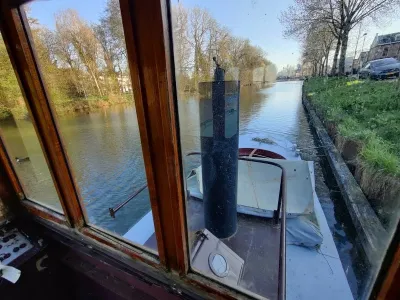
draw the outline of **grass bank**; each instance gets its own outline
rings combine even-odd
[[[346,162],[352,166],[356,178],[367,197],[372,200],[378,214],[385,219],[384,223],[388,222],[387,218],[392,214],[391,210],[398,207],[398,196],[400,192],[400,111],[400,90],[396,81],[361,81],[344,78],[314,78],[304,83],[304,91],[324,123]]]
[[[77,112],[90,112],[102,108],[120,104],[133,103],[133,94],[124,94],[122,95],[110,95],[102,97],[88,97],[84,99],[74,99],[63,101],[59,101],[54,103],[55,109],[59,115],[63,115],[72,113]]]
[[[102,108],[111,106],[121,104],[133,103],[133,94],[124,94],[122,95],[110,95],[102,97],[92,97],[72,99],[71,98],[54,101],[52,103],[58,115],[65,115],[80,112],[88,112],[95,111]],[[16,119],[23,119],[28,117],[28,112],[25,104],[22,98],[15,102],[17,103],[11,108],[7,107],[0,103],[0,120],[9,118],[13,116]]]

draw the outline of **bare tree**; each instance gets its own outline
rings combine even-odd
[[[219,62],[227,71],[226,78],[235,79],[239,79],[243,82],[251,80],[251,82],[256,74],[260,81],[265,81],[265,78],[273,78],[276,74],[276,69],[272,67],[267,69],[267,66],[273,66],[266,58],[266,54],[259,48],[251,45],[250,41],[240,38],[232,36],[228,29],[222,26],[209,14],[207,10],[200,8],[186,9],[180,4],[172,7],[175,62],[176,62],[178,81],[181,87],[187,88],[190,84],[190,90],[196,89],[199,81],[207,81],[212,80],[214,65],[212,57],[216,56]],[[267,76],[266,72],[273,72],[273,76]]]
[[[365,19],[368,18],[375,20],[378,18],[390,17],[395,13],[400,5],[400,0],[341,0],[340,3],[342,7],[344,17],[341,25],[342,33],[341,37],[342,39],[339,66],[339,75],[345,75],[345,61],[347,48],[348,44],[349,34],[352,29],[358,24]]]
[[[340,3],[343,0],[295,0],[295,4],[289,7],[286,11],[282,12],[280,19],[281,23],[285,26],[284,36],[297,39],[301,41],[305,41],[312,31],[323,26],[324,30],[329,30],[331,35],[336,39],[336,45],[332,67],[332,72],[335,73],[337,66],[337,60],[339,55],[342,39],[342,34],[341,25],[343,16]]]
[[[188,22],[188,18],[189,18],[187,9],[183,7],[184,6],[180,3],[177,5],[172,7],[172,15],[175,22],[173,22],[174,49],[175,58],[178,80],[179,84],[183,85],[182,88],[184,88],[188,85],[189,81],[189,77],[188,72],[193,68],[193,64],[191,62],[191,44],[189,43]]]
[[[93,26],[94,31],[102,49],[106,66],[106,72],[105,77],[109,83],[109,89],[115,92],[115,87],[119,87],[119,91],[122,93],[123,87],[118,85],[118,74],[120,77],[120,81],[122,84],[123,70],[127,68],[127,58],[123,30],[122,20],[121,18],[119,2],[115,0],[108,0],[104,16],[100,19],[100,23]]]
[[[336,41],[336,47],[332,67],[332,74],[336,73],[337,60],[340,52],[339,67],[339,75],[344,75],[345,60],[348,43],[349,33],[358,23],[367,18],[377,19],[378,17],[389,16],[396,11],[400,3],[400,0],[295,0],[295,4],[282,13],[280,20],[285,27],[284,35],[288,37],[300,38],[304,40],[310,31],[322,25],[330,30]]]
[[[74,50],[90,76],[97,90],[99,97],[104,95],[100,86],[99,77],[100,77],[99,73],[100,51],[101,48],[95,34],[93,29],[83,20],[79,16],[75,10],[65,10],[56,15],[56,27],[61,39],[70,44],[68,47],[73,46]]]
[[[200,73],[203,71],[202,68],[207,57],[203,54],[206,50],[206,40],[211,20],[211,17],[208,12],[204,9],[196,7],[190,12],[190,37],[189,42],[192,46],[194,51],[194,80],[196,87],[200,77]]]

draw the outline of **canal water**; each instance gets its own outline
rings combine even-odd
[[[73,171],[90,223],[118,234],[124,234],[151,209],[147,188],[119,211],[114,220],[109,214],[109,208],[118,205],[126,199],[146,182],[139,132],[134,105],[110,107],[96,112],[59,117],[58,123]],[[355,296],[360,282],[358,274],[363,265],[354,263],[355,250],[351,236],[351,230],[345,226],[350,223],[347,212],[341,206],[336,204],[334,192],[327,188],[322,171],[321,154],[310,130],[301,102],[302,82],[289,81],[276,83],[264,88],[242,87],[240,97],[240,137],[247,139],[259,139],[270,140],[283,148],[288,147],[290,143],[296,143],[301,150],[302,159],[316,161],[316,189],[341,258],[342,264]],[[58,201],[54,197],[49,199],[49,195],[54,195],[50,177],[46,172],[45,161],[40,156],[40,147],[35,136],[32,124],[26,120],[16,122],[2,122],[1,126],[9,151],[13,157],[30,156],[30,161],[14,164],[24,184],[25,192],[37,199],[46,199],[46,202],[59,207]],[[199,165],[198,157],[185,157],[187,152],[200,150],[199,99],[192,95],[179,95],[179,103],[180,131],[185,172],[186,175],[194,167]],[[22,135],[22,140],[15,137]]]

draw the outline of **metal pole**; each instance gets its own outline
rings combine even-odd
[[[363,35],[364,39],[363,37],[363,42],[361,51],[360,56],[358,69],[357,73],[358,75],[361,67],[362,67],[363,63],[361,60],[361,55],[363,51],[365,42],[365,40],[367,33],[364,33]]]
[[[354,74],[353,71],[354,73],[353,69],[354,71],[354,61],[356,58],[358,44],[361,32],[361,23],[360,23],[358,35],[356,44],[354,56],[352,66],[352,74]]]
[[[123,207],[133,199],[146,188],[147,188],[147,183],[141,187],[131,195],[129,196],[127,200],[126,200],[122,203],[117,205],[117,206],[113,208],[109,208],[109,212],[111,217],[115,218],[115,213]]]
[[[364,36],[363,41],[361,53],[362,53],[364,48],[365,40],[367,33],[364,33],[363,36]]]
[[[360,36],[361,32],[361,23],[360,25],[358,35],[355,49],[354,60],[356,57],[357,49]]]

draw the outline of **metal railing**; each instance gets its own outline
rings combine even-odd
[[[286,300],[286,203],[287,199],[286,190],[286,174],[284,169],[281,165],[277,163],[254,158],[243,157],[239,157],[239,160],[248,161],[267,164],[275,166],[282,170],[281,182],[280,187],[279,197],[277,209],[274,213],[274,220],[277,224],[279,221],[279,217],[281,217],[280,240],[280,249],[279,268],[278,291],[278,300]]]
[[[147,184],[145,184],[136,191],[131,195],[128,198],[128,199],[114,207],[115,208],[109,208],[109,212],[111,217],[115,218],[115,213],[123,207],[139,194],[141,192],[146,188],[147,188]]]

